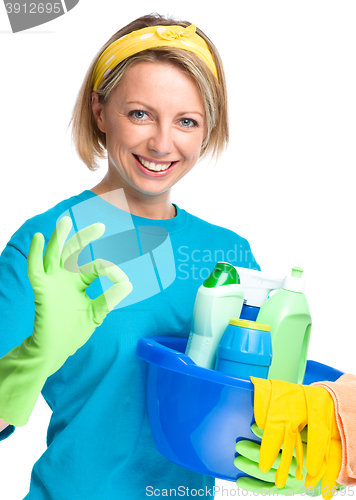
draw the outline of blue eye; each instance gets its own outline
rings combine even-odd
[[[134,110],[130,112],[129,115],[132,116],[137,119],[142,121],[142,120],[147,114],[147,113],[141,110]]]
[[[198,123],[194,120],[186,118],[184,119],[182,119],[181,122],[183,126],[183,127],[188,128],[194,127],[198,126]]]

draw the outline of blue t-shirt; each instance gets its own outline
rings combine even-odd
[[[30,488],[25,500],[115,500],[122,498],[141,500],[157,488],[164,497],[164,492],[184,487],[185,497],[192,498],[191,489],[200,490],[198,498],[212,498],[215,479],[185,469],[169,461],[156,450],[151,436],[146,407],[146,382],[147,364],[134,355],[139,338],[157,335],[188,337],[197,290],[219,261],[229,262],[236,266],[260,269],[253,256],[248,242],[233,231],[207,222],[188,213],[176,205],[177,214],[173,219],[157,220],[138,217],[116,207],[87,189],[80,194],[63,201],[44,213],[27,220],[11,238],[0,257],[0,305],[1,317],[0,358],[32,334],[35,314],[34,295],[27,276],[27,257],[33,234],[41,231],[47,244],[59,219],[66,214],[72,218],[73,228],[68,238],[81,229],[95,222],[102,222],[107,227],[104,235],[86,247],[79,256],[79,266],[100,257],[117,265],[128,275],[134,290],[110,313],[84,346],[68,359],[60,369],[47,379],[41,394],[53,412],[47,432],[47,449],[33,467]],[[101,278],[94,281],[86,291],[90,298],[95,298],[112,285],[108,278]],[[0,435],[0,439],[6,439],[15,428],[9,425]]]

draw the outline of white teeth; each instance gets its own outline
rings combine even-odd
[[[141,164],[147,168],[154,171],[162,171],[168,169],[171,165],[172,163],[164,165],[162,164],[156,164],[152,162],[149,162],[138,156],[137,156]]]

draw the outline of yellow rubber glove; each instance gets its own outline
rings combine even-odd
[[[283,488],[278,488],[275,483],[275,476],[280,464],[281,452],[278,456],[271,469],[265,473],[259,469],[260,444],[247,440],[242,440],[237,442],[235,449],[239,454],[234,461],[234,465],[241,471],[249,475],[251,477],[239,477],[236,482],[237,487],[253,492],[255,496],[258,493],[265,495],[274,496],[275,494],[289,496],[299,495],[316,496],[320,495],[321,482],[314,488],[307,489],[302,481],[298,481],[295,476],[297,468],[297,461],[294,454],[292,459],[288,477],[286,484]],[[263,439],[263,431],[256,424],[252,424],[251,429],[254,434],[261,439]],[[301,433],[302,443],[303,441],[304,456],[306,457],[306,427]],[[303,468],[303,473],[306,474],[305,461],[304,459]]]
[[[337,426],[333,400],[331,396],[327,390],[321,387],[313,386],[302,386],[306,397],[306,401],[308,409],[307,448],[306,466],[307,472],[305,483],[305,487],[314,487],[322,478],[321,487],[322,495],[324,499],[331,499],[338,486],[337,479],[341,469],[342,459],[342,446],[340,434]]]
[[[335,477],[338,473],[335,469],[335,464],[337,460],[331,460],[330,465],[330,475],[327,469],[322,479],[315,485],[306,487],[303,481],[298,481],[295,476],[295,472],[297,468],[297,462],[294,454],[289,471],[289,476],[285,486],[281,489],[276,487],[275,480],[276,472],[280,464],[281,452],[269,472],[263,473],[259,468],[260,444],[247,440],[242,440],[237,442],[235,449],[239,454],[234,461],[234,465],[241,471],[249,475],[249,477],[242,476],[237,479],[236,484],[239,488],[253,492],[255,496],[258,492],[263,495],[279,495],[292,496],[298,494],[314,497],[322,494],[323,498],[327,500],[331,498],[335,492],[335,487],[330,479]],[[307,456],[307,433],[308,425],[300,432],[305,456]],[[263,440],[263,431],[254,423],[251,427],[252,432],[259,438]],[[306,463],[306,458],[303,464],[303,475],[307,476]],[[341,485],[337,485],[336,491],[344,491],[345,487]]]
[[[255,387],[254,398],[254,413],[257,426],[264,430],[259,460],[259,467],[262,472],[268,472],[272,467],[279,454],[281,447],[283,446],[280,462],[275,478],[275,483],[278,488],[283,488],[287,480],[295,448],[296,452],[297,466],[295,476],[299,482],[302,478],[303,458],[303,448],[300,433],[307,423],[307,410],[304,391],[300,385],[278,380],[262,379],[250,377]]]
[[[296,450],[297,468],[295,475],[298,480],[302,480],[303,454],[302,440],[300,433],[307,423],[308,438],[306,466],[307,474],[305,484],[306,488],[315,487],[322,478],[321,491],[323,498],[330,499],[335,492],[338,485],[336,481],[341,468],[342,452],[341,441],[336,422],[333,400],[328,391],[320,387],[298,385],[283,381],[259,379],[254,377],[250,377],[255,387],[255,398],[254,405],[256,425],[264,430],[259,461],[260,470],[265,473],[270,470],[282,446],[282,453],[279,467],[276,474],[275,484],[281,489],[285,486],[293,456],[294,446]]]

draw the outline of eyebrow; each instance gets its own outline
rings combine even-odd
[[[150,111],[154,111],[154,109],[147,105],[138,101],[129,101],[125,104],[137,104],[146,108],[150,110]],[[201,113],[197,111],[186,111],[181,113],[180,114],[180,115],[184,115],[197,114],[204,118],[204,115]]]

